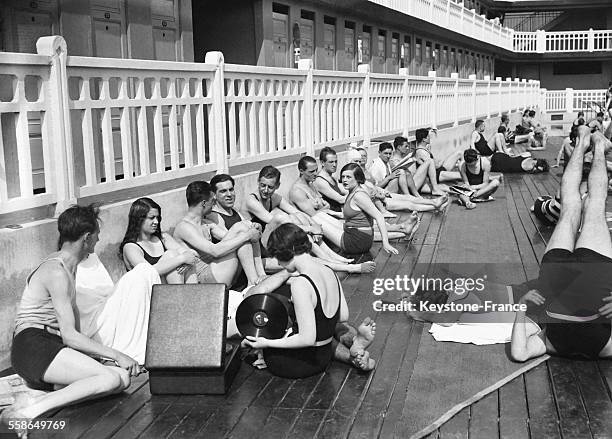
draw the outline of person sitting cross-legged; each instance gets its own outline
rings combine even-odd
[[[489,177],[490,169],[490,163],[486,158],[480,157],[476,150],[472,149],[468,149],[464,151],[464,162],[461,167],[460,171],[464,185],[473,191],[472,196],[460,195],[460,200],[467,209],[471,209],[475,207],[474,201],[490,200],[492,195],[498,188],[500,183],[498,179],[492,179]]]
[[[612,265],[612,243],[606,220],[606,204],[608,181],[604,153],[612,148],[612,144],[600,133],[591,134],[588,127],[581,125],[578,129],[578,139],[562,178],[561,189],[561,213],[541,262],[537,290],[530,290],[519,303],[543,306],[547,317],[546,325],[543,329],[526,317],[524,309],[517,312],[511,337],[511,357],[517,361],[523,361],[549,353],[563,356],[595,359],[600,358],[612,358]],[[584,154],[589,148],[593,148],[593,162],[588,178],[588,194],[583,203],[579,188],[582,177]]]
[[[269,371],[276,376],[295,379],[303,378],[322,373],[333,359],[351,364],[360,370],[369,371],[375,367],[375,361],[370,358],[367,348],[374,340],[375,332],[375,324],[369,317],[356,329],[347,324],[348,316],[348,308],[340,281],[331,269],[315,261],[310,254],[311,243],[306,233],[296,225],[287,223],[278,227],[271,235],[269,249],[284,270],[265,279],[258,285],[249,290],[249,294],[262,294],[275,292],[285,283],[289,284],[291,291],[290,298],[293,304],[297,326],[297,331],[281,339],[247,336],[243,344],[255,349],[262,349],[265,362]]]
[[[75,298],[75,274],[78,264],[94,251],[100,232],[97,207],[91,206],[73,206],[64,211],[57,220],[59,235],[58,251],[48,257],[28,276],[15,321],[15,329],[11,349],[11,361],[13,369],[33,388],[55,391],[34,397],[20,396],[12,406],[5,408],[0,417],[3,428],[10,428],[10,421],[29,421],[47,412],[64,406],[121,392],[130,385],[130,378],[142,372],[137,361],[121,352],[103,345],[82,334],[79,329],[79,312]],[[26,437],[28,432],[26,428],[17,427],[16,431],[20,437]],[[104,365],[95,359],[109,359],[114,365]]]

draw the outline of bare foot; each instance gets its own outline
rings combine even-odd
[[[370,371],[374,369],[376,364],[375,360],[370,358],[370,355],[368,351],[362,351],[364,352],[351,358],[352,364],[358,369],[364,371]]]
[[[475,208],[476,206],[476,204],[471,201],[470,198],[465,195],[461,195],[460,194],[459,199],[460,204],[466,207],[466,209],[470,210]]]
[[[381,212],[384,218],[393,218],[397,217],[397,215],[387,210]]]
[[[28,435],[28,428],[16,428],[12,425],[8,424],[12,421],[21,421],[16,424],[19,425],[23,425],[24,420],[26,425],[30,419],[21,412],[19,405],[16,401],[16,403],[10,406],[5,408],[0,415],[0,424],[3,428],[13,432],[18,438],[23,439],[27,439]]]
[[[370,273],[374,271],[376,267],[376,262],[372,261],[369,261],[359,264],[360,273]]]
[[[350,354],[354,357],[363,353],[367,347],[371,344],[374,339],[376,330],[376,324],[371,318],[367,317],[357,329],[357,335],[354,336],[353,343],[350,349]]]
[[[435,206],[437,210],[441,210],[446,204],[448,201],[448,195],[446,194],[443,195],[433,200],[434,202],[434,206]]]

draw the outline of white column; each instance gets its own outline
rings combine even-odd
[[[507,100],[508,104],[508,113],[511,113],[513,108],[512,97],[512,80],[509,76],[508,78],[507,76],[506,81],[508,84],[508,96]]]
[[[304,89],[304,119],[302,122],[302,128],[304,131],[304,145],[302,145],[306,150],[306,154],[314,157],[315,151],[313,139],[314,124],[313,121],[314,114],[313,113],[314,104],[313,93],[313,63],[312,59],[300,59],[298,62],[298,69],[304,71],[306,74],[306,79]]]
[[[407,137],[409,132],[410,126],[410,117],[409,119],[410,110],[409,89],[408,68],[399,68],[399,75],[404,77],[404,81],[402,93],[402,115],[403,131],[402,136]]]
[[[227,154],[226,123],[225,117],[224,84],[224,58],[222,53],[217,51],[206,53],[205,60],[205,64],[213,64],[217,66],[215,70],[211,84],[212,103],[211,108],[213,116],[213,125],[214,139],[209,139],[214,147],[214,159],[217,166],[217,173],[227,173],[229,166]]]
[[[483,80],[487,81],[487,105],[486,114],[488,120],[491,116],[492,111],[491,110],[491,80],[489,75],[485,75]]]
[[[469,79],[473,81],[472,88],[472,122],[476,122],[476,76],[475,74],[471,74],[468,79]]]
[[[51,159],[52,165],[48,167],[46,161],[44,167],[45,172],[53,173],[55,177],[55,185],[53,189],[58,197],[54,215],[57,216],[72,204],[76,204],[77,194],[76,194],[73,144],[69,106],[68,84],[66,67],[67,47],[64,37],[58,36],[39,37],[36,44],[37,53],[50,57],[51,62],[50,66],[49,85],[47,89],[49,102],[49,116],[51,120],[49,134],[50,140],[50,157],[44,157],[44,160]]]
[[[362,110],[363,142],[364,148],[369,148],[371,139],[371,126],[370,103],[370,64],[359,64],[358,67],[358,73],[365,73],[363,88],[363,105]]]
[[[545,31],[541,30],[536,30],[536,52],[539,53],[545,53],[546,51],[546,35]]]
[[[591,27],[588,32],[588,41],[587,48],[588,52],[593,52],[595,47],[594,42],[594,31]]]
[[[457,72],[453,72],[452,74],[451,72],[451,79],[455,79],[454,90],[454,98],[453,96],[454,104],[454,113],[453,126],[458,126],[459,102],[458,90],[459,88],[458,84],[459,82],[459,75]]]
[[[565,104],[566,112],[569,113],[573,113],[574,109],[573,107],[574,99],[574,90],[571,88],[566,88],[565,91]]]
[[[498,84],[497,96],[496,105],[495,107],[497,112],[501,115],[503,112],[502,90],[502,78],[500,77],[496,77],[495,79]]]
[[[436,71],[428,71],[428,77],[432,79],[432,97],[431,114],[430,119],[431,117],[431,124],[432,128],[437,128],[437,86]]]

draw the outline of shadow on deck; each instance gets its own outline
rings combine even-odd
[[[52,417],[69,421],[67,429],[46,436],[68,438],[130,438],[135,437],[158,438],[202,437],[271,438],[292,437],[296,438],[391,437],[402,419],[403,408],[412,401],[406,390],[412,375],[421,337],[427,326],[411,320],[403,313],[375,313],[372,308],[372,279],[421,274],[416,271],[434,261],[451,259],[457,262],[474,262],[458,230],[479,230],[476,260],[484,261],[500,253],[520,255],[525,279],[537,276],[537,262],[542,256],[552,228],[541,226],[529,211],[532,201],[541,194],[553,194],[558,187],[561,171],[555,168],[547,175],[507,175],[495,204],[496,209],[504,209],[511,229],[502,234],[476,210],[468,212],[452,203],[444,214],[423,214],[423,221],[413,245],[397,244],[400,254],[391,258],[375,246],[371,253],[379,266],[373,275],[347,276],[342,282],[349,304],[351,322],[358,322],[368,315],[374,317],[378,324],[376,339],[370,350],[379,363],[372,374],[363,374],[346,365],[333,363],[323,375],[301,380],[292,380],[273,377],[266,371],[258,371],[244,363],[229,393],[224,396],[151,396],[146,376],[138,377],[125,394],[64,409]],[[442,438],[553,437],[575,438],[612,437],[612,399],[612,366],[610,362],[568,361],[554,358],[512,381],[459,413],[429,436]],[[554,146],[545,155],[550,159],[557,150]],[[31,437],[46,437],[38,432]]]

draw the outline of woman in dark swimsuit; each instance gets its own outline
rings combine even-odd
[[[150,198],[140,198],[133,203],[130,209],[127,229],[119,250],[119,255],[128,270],[130,270],[141,262],[146,262],[154,266],[162,278],[165,278],[166,282],[176,284],[184,283],[184,273],[189,265],[193,265],[197,256],[197,251],[181,247],[169,234],[161,232],[161,207]]]
[[[270,277],[254,288],[254,294],[264,293],[271,289],[279,287],[278,279],[284,280],[290,285],[297,329],[291,336],[273,340],[260,337],[247,336],[244,344],[256,349],[263,349],[263,354],[268,370],[275,375],[288,378],[303,378],[323,372],[333,358],[350,363],[363,370],[370,370],[376,365],[365,350],[374,338],[375,327],[372,321],[368,319],[356,330],[342,323],[348,320],[348,307],[339,280],[331,269],[320,264],[309,255],[311,244],[306,233],[295,224],[283,224],[273,232],[270,238],[270,251],[286,271]]]

